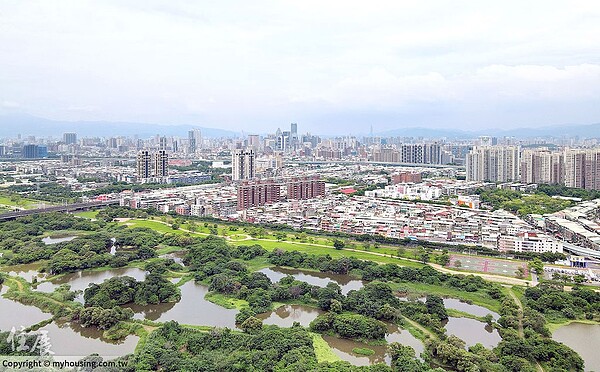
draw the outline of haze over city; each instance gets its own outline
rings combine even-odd
[[[368,133],[372,124],[376,132],[409,127],[468,129],[514,128],[596,123],[600,122],[600,6],[597,2],[521,1],[456,3],[449,1],[409,2],[389,1],[376,6],[367,2],[248,2],[120,1],[86,2],[0,1],[0,115],[28,115],[62,121],[105,121],[192,125],[238,131],[270,132],[291,122],[299,122],[305,130],[321,134]]]

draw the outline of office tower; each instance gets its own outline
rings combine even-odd
[[[48,156],[48,147],[45,145],[38,145],[38,157],[41,158],[47,158]]]
[[[291,123],[290,137],[290,141],[292,149],[295,150],[298,148],[299,144],[298,127],[297,123]]]
[[[37,145],[32,144],[28,144],[28,145],[23,146],[22,153],[23,158],[28,159],[34,159],[39,157],[39,149]]]
[[[259,149],[260,145],[260,139],[259,135],[248,135],[248,139],[247,142],[248,146],[255,150],[255,151]]]
[[[167,138],[164,136],[159,138],[159,150],[162,150],[166,151],[167,149]]]
[[[118,148],[118,139],[115,137],[110,137],[108,141],[108,147],[112,149],[114,149]]]
[[[287,183],[287,198],[289,199],[302,200],[314,198],[325,195],[325,182],[320,180],[318,176],[313,177],[297,178],[290,179]]]
[[[232,180],[236,181],[239,180],[246,180],[253,179],[255,174],[255,153],[253,149],[245,150],[241,149],[237,149],[233,151],[232,158]]]
[[[160,150],[154,154],[154,177],[168,177],[168,153],[164,150]]]
[[[137,158],[137,177],[140,179],[145,179],[150,178],[151,174],[151,153],[147,150],[143,150],[138,153]]]
[[[77,134],[75,133],[64,133],[63,136],[63,142],[68,145],[77,143]]]
[[[239,210],[246,209],[251,207],[264,205],[278,202],[280,199],[280,185],[271,180],[265,181],[244,181],[238,186],[237,193],[237,209]]]
[[[519,180],[519,167],[520,165],[519,148],[515,146],[477,146],[467,154],[466,165],[467,181],[480,181],[503,182],[515,181]]]
[[[202,145],[202,140],[201,131],[197,129],[193,129],[188,132],[188,153],[192,154],[201,149]]]

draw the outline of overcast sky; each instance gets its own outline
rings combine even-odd
[[[529,127],[570,123],[600,123],[600,1],[588,1],[326,1],[182,1],[174,0],[54,1],[0,0],[0,114],[24,113],[53,119],[131,121],[171,124],[189,124],[227,129],[267,132],[297,121],[301,132],[332,133],[367,133],[372,124],[376,131],[415,126],[468,129]]]

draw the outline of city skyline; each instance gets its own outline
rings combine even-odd
[[[286,122],[299,122],[307,131],[328,134],[337,132],[368,133],[371,124],[381,131],[410,127],[466,129],[512,128],[595,123],[600,121],[600,79],[598,18],[600,7],[594,2],[578,3],[577,9],[568,2],[504,2],[500,4],[457,4],[440,1],[418,4],[391,2],[376,9],[364,3],[247,4],[232,2],[207,5],[172,2],[165,4],[150,2],[108,2],[98,3],[5,2],[0,20],[4,26],[0,41],[0,80],[4,86],[0,96],[0,115],[25,114],[66,121],[110,121],[193,125],[231,130],[248,127],[262,133]]]

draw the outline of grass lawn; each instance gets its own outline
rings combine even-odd
[[[11,198],[7,196],[0,196],[0,203],[1,205],[31,209],[37,207],[38,204],[52,205],[52,203],[45,201],[39,201],[32,199],[24,198],[20,198],[18,202],[11,200]]]
[[[332,362],[341,361],[340,357],[335,354],[329,345],[322,337],[321,334],[311,333],[313,340],[313,348],[314,348],[317,360],[319,363],[326,362]]]
[[[579,323],[596,325],[600,324],[599,322],[594,321],[590,320],[578,319],[563,319],[565,320],[559,323],[551,322],[547,322],[546,324],[551,333],[555,332],[557,329],[570,324],[573,323]]]
[[[284,241],[276,241],[276,242],[254,239],[239,242],[238,245],[249,245],[258,244],[270,251],[277,248],[288,251],[299,251],[309,254],[320,255],[329,254],[332,258],[336,259],[344,257],[352,257],[364,260],[369,260],[380,263],[390,263],[397,264],[401,266],[418,267],[422,267],[422,264],[410,261],[402,260],[397,258],[372,254],[365,252],[359,252],[343,250],[337,250],[333,248],[324,247],[307,244],[302,244]]]
[[[170,225],[166,225],[160,222],[156,221],[147,220],[139,219],[134,219],[123,222],[119,222],[119,224],[126,225],[130,227],[150,228],[151,229],[161,233],[189,234],[199,236],[204,236],[203,234],[195,233],[190,233],[178,229],[174,230]]]
[[[389,282],[390,286],[395,290],[406,291],[424,296],[428,294],[435,294],[444,297],[450,297],[460,299],[478,305],[482,306],[495,312],[499,312],[500,308],[500,303],[496,300],[494,300],[478,292],[467,292],[462,290],[429,284],[409,282],[397,283],[393,283]]]
[[[273,266],[274,265],[270,264],[268,258],[264,257],[259,257],[251,260],[250,261],[238,260],[239,261],[247,265],[248,266],[248,270],[252,272],[260,270],[264,268]]]
[[[186,251],[186,249],[181,247],[176,246],[172,246],[164,245],[161,244],[156,250],[156,252],[158,255],[162,255],[174,252],[182,251]]]
[[[258,239],[252,239],[232,243],[239,245],[251,245],[258,244],[270,251],[277,248],[289,251],[300,251],[309,254],[314,254],[319,255],[328,254],[333,258],[352,257],[382,263],[394,263],[402,266],[417,267],[422,267],[423,265],[419,263],[386,256],[381,256],[367,252],[358,252],[342,250],[304,243],[285,241],[273,241]],[[180,230],[174,230],[169,226],[157,221],[133,219],[122,223],[132,227],[143,227],[150,228],[158,232],[164,233],[189,234]],[[191,235],[200,236],[205,236],[204,234],[196,233],[189,233]]]
[[[247,301],[231,297],[226,296],[222,294],[214,292],[210,292],[205,295],[205,299],[213,303],[228,309],[236,309],[240,310],[249,306]]]
[[[74,215],[79,217],[91,219],[96,219],[97,215],[99,211],[95,210],[93,211],[85,211],[74,213]]]
[[[234,234],[232,235],[228,235],[229,239],[231,239],[233,241],[238,241],[247,239],[247,235],[243,234]]]

